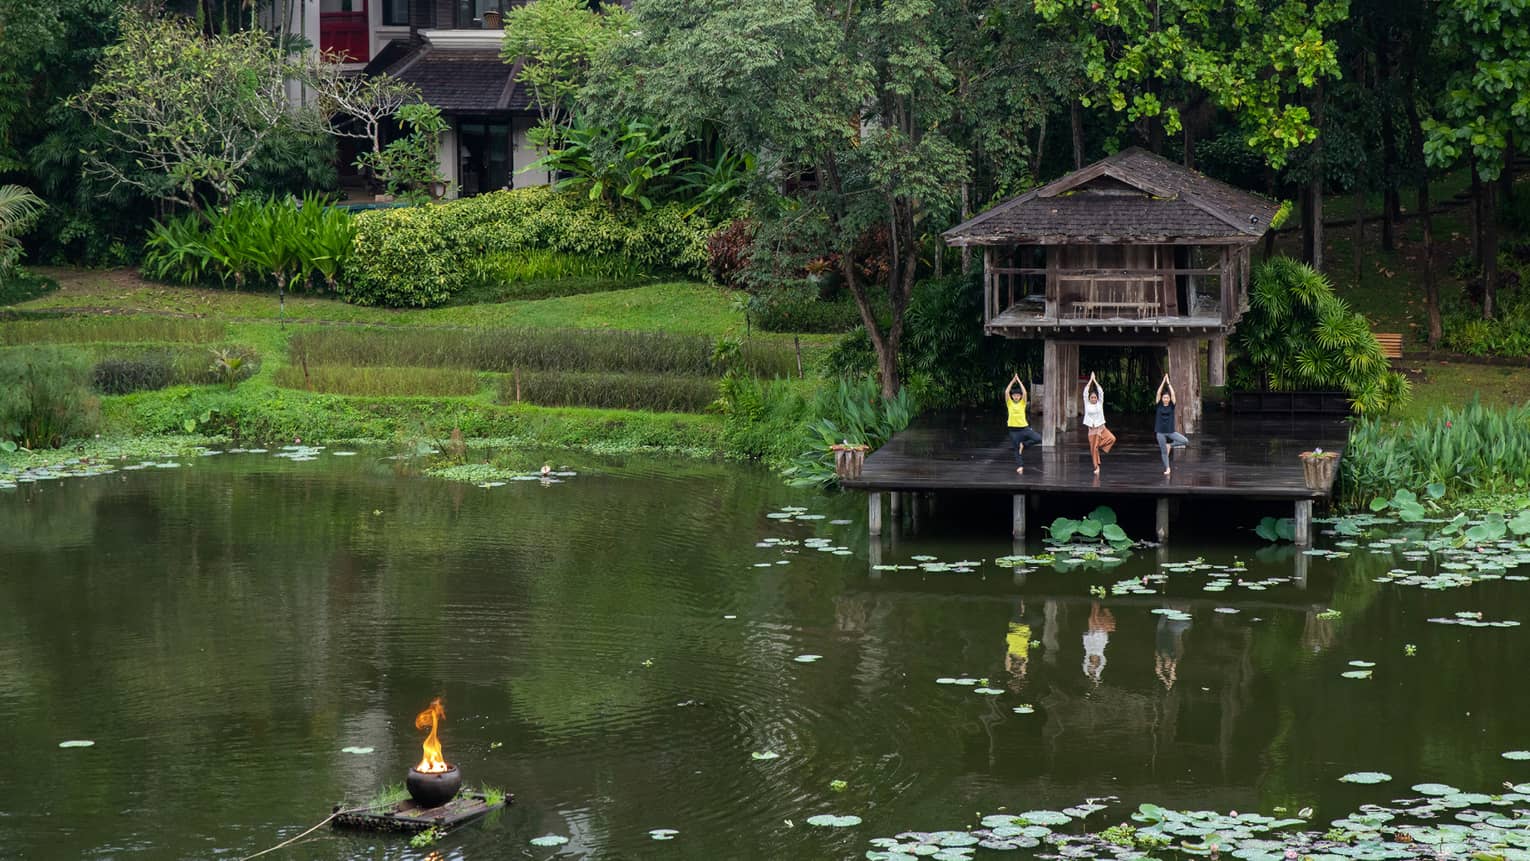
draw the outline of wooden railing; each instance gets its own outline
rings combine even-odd
[[[1219,312],[1226,309],[1225,288],[1231,286],[1222,267],[1194,268],[1115,269],[1059,269],[991,266],[985,269],[984,288],[987,319],[992,320],[1027,297],[1041,295],[1045,298],[1044,319],[1083,318],[1116,315],[1129,317],[1176,316],[1194,316],[1198,300],[1211,296]],[[1185,308],[1178,308],[1178,276],[1190,276]]]

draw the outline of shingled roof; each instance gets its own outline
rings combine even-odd
[[[384,68],[367,67],[368,74],[384,72],[419,87],[425,102],[438,108],[445,114],[475,114],[532,111],[534,107],[524,86],[515,80],[519,64],[508,65],[495,50],[438,49],[425,44],[391,54],[393,61]],[[389,44],[379,56],[389,55],[395,45],[407,44],[395,41]]]
[[[1135,146],[1002,203],[943,234],[948,245],[985,245],[1159,242],[1256,242],[1267,230],[1279,207],[1267,199],[1210,178]]]

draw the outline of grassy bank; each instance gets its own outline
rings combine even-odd
[[[289,298],[285,326],[278,321],[275,296],[150,284],[125,271],[50,270],[60,289],[8,306],[0,323],[0,358],[19,358],[36,349],[61,349],[85,362],[114,369],[113,384],[92,389],[97,432],[109,442],[187,434],[254,441],[403,440],[445,441],[456,431],[466,438],[494,438],[510,445],[727,457],[723,418],[714,408],[723,375],[731,371],[776,380],[809,398],[817,384],[813,376],[795,380],[799,360],[810,371],[833,337],[751,333],[732,295],[715,287],[686,283],[658,284],[543,299],[406,311],[356,307],[329,298]],[[247,362],[237,385],[185,384],[211,362],[214,350],[237,351]]]

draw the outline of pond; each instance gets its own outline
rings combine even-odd
[[[241,858],[304,831],[343,800],[365,801],[421,757],[413,715],[442,696],[444,752],[471,783],[514,793],[509,810],[450,834],[432,850],[447,858],[863,858],[875,839],[910,829],[973,829],[986,814],[1057,809],[1110,797],[1086,823],[1092,831],[1123,820],[1140,804],[1286,815],[1311,807],[1314,832],[1366,803],[1400,798],[1424,782],[1489,793],[1530,780],[1530,763],[1502,756],[1530,746],[1527,628],[1433,624],[1430,618],[1520,619],[1527,587],[1516,575],[1444,590],[1377,581],[1423,565],[1402,545],[1358,543],[1344,559],[1266,550],[1251,536],[1138,550],[1111,569],[994,562],[1010,554],[1005,505],[967,511],[945,503],[919,535],[901,535],[870,558],[863,500],[788,488],[762,470],[723,465],[565,455],[575,475],[485,488],[408,475],[379,455],[317,452],[314,460],[240,452],[85,478],[28,482],[0,492],[0,855],[9,858]],[[428,857],[402,839],[323,830],[270,858]],[[1379,786],[1339,780],[1358,771],[1394,776]],[[558,847],[531,846],[543,834],[568,838]]]

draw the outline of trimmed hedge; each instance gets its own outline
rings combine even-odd
[[[492,192],[439,205],[366,211],[356,215],[355,253],[347,281],[336,290],[344,299],[355,304],[399,307],[439,305],[474,281],[475,261],[485,256],[546,248],[566,254],[624,258],[651,273],[675,273],[698,279],[706,278],[708,258],[706,242],[713,225],[700,216],[689,216],[676,204],[644,211],[620,209],[546,186]]]

